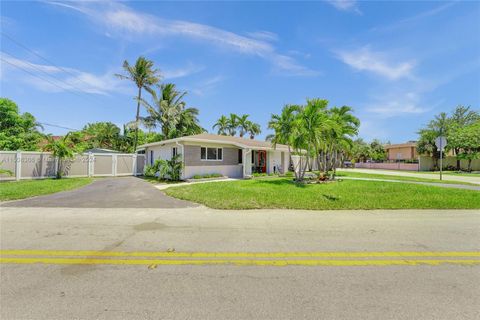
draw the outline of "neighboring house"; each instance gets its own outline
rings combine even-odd
[[[416,141],[408,141],[410,142],[399,144],[395,144],[385,145],[384,148],[387,153],[387,159],[390,160],[417,160],[418,156],[416,148]]]
[[[188,136],[142,145],[137,149],[137,153],[144,153],[146,156],[146,164],[152,165],[156,159],[171,159],[175,154],[180,154],[183,165],[182,179],[187,179],[197,175],[201,175],[215,173],[234,178],[241,178],[251,176],[253,172],[268,173],[273,173],[278,172],[283,173],[288,170],[289,162],[288,146],[277,144],[275,148],[270,142],[261,141],[237,137],[219,135],[203,133],[203,134]]]
[[[94,148],[86,150],[85,149],[84,153],[90,153],[88,152],[95,153],[100,153],[115,154],[121,154],[122,152],[110,149],[100,148]]]

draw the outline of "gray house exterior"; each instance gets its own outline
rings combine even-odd
[[[152,165],[156,159],[171,159],[175,154],[179,154],[183,163],[182,179],[189,179],[196,175],[202,175],[215,173],[234,178],[242,178],[250,176],[255,172],[268,173],[283,173],[288,169],[289,163],[289,153],[288,146],[278,144],[274,147],[270,142],[261,141],[236,137],[203,133],[198,135],[189,136],[142,145],[137,150],[137,152],[145,153],[145,159],[146,165]]]

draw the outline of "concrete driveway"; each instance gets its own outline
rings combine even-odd
[[[2,207],[58,207],[81,208],[181,208],[194,207],[199,205],[193,203],[168,197],[148,182],[136,177],[118,177],[114,178],[104,178],[96,180],[91,184],[81,188],[70,191],[56,193],[51,195],[41,196],[23,200],[9,202],[1,204]]]

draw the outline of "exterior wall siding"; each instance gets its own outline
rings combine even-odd
[[[200,175],[211,174],[215,173],[232,178],[243,178],[243,165],[228,165],[206,166],[186,166],[184,169],[184,178],[187,179],[191,178],[196,175]]]
[[[230,166],[239,164],[238,159],[238,152],[239,148],[218,146],[207,146],[212,147],[223,148],[223,160],[201,160],[201,145],[184,145],[185,158],[185,166],[200,166],[204,167],[213,166]]]
[[[417,152],[415,147],[395,147],[397,148],[392,148],[388,149],[388,160],[412,160],[417,158]]]

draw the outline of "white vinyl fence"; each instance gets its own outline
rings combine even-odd
[[[63,160],[62,168],[63,170],[63,176],[68,177],[115,176],[142,175],[145,164],[145,155],[141,154],[125,154],[103,153],[85,153],[83,154],[78,154],[72,159]],[[55,177],[59,167],[59,161],[48,152],[10,151],[0,151],[0,168],[4,170],[9,170],[13,175],[4,174],[0,174],[0,180],[40,179],[44,178]]]

